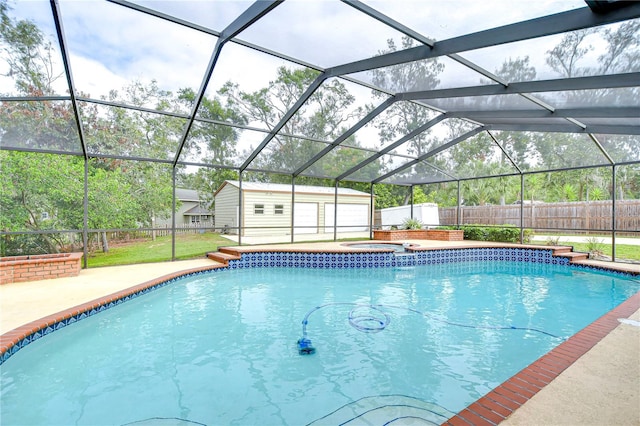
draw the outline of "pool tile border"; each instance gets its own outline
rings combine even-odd
[[[471,261],[502,260],[549,264],[559,264],[596,271],[605,271],[626,276],[639,276],[637,272],[620,270],[586,264],[572,263],[569,258],[555,253],[555,248],[539,247],[462,247],[416,249],[410,253],[397,255],[386,250],[330,251],[314,251],[291,249],[225,250],[237,255],[224,263],[172,273],[42,318],[0,335],[0,365],[25,346],[54,331],[159,288],[170,284],[181,278],[224,269],[234,269],[258,267],[346,268],[377,267],[398,267]],[[444,425],[497,425],[594,346],[618,325],[618,318],[627,317],[640,308],[640,291],[620,305],[580,331],[490,392],[448,420]]]
[[[226,269],[225,265],[212,265],[210,266],[191,269],[165,275],[157,278],[73,307],[31,322],[0,335],[0,365],[24,347],[48,334],[103,311],[133,299],[170,284],[181,278],[222,269]]]

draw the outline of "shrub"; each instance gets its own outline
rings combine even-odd
[[[464,231],[464,239],[479,241],[484,241],[505,242],[518,243],[520,240],[520,229],[512,225],[504,225],[500,227],[492,227],[480,225],[463,225],[461,226],[440,226],[436,229],[460,229]],[[523,242],[526,243],[531,241],[531,237],[534,233],[529,229],[525,229],[523,235]]]
[[[604,244],[603,240],[600,239],[595,237],[589,237],[587,240],[587,249],[590,255],[595,256],[602,256],[604,253]]]
[[[488,241],[488,232],[489,228],[481,226],[473,225],[466,225],[460,227],[464,232],[464,239],[479,241]]]
[[[407,218],[403,220],[402,229],[411,230],[422,229],[423,225],[421,221],[417,219],[413,218]]]
[[[551,246],[555,246],[559,245],[559,243],[560,237],[558,236],[554,237],[550,236],[546,238],[546,245]]]

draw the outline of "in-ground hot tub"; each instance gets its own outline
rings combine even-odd
[[[412,244],[406,243],[382,243],[376,242],[378,243],[348,243],[343,245],[351,248],[374,249],[392,249],[396,252],[406,252],[408,248],[417,246]]]

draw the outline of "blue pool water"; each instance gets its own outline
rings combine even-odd
[[[60,330],[31,343],[1,365],[0,408],[3,425],[54,424],[161,424],[167,418],[175,424],[238,425],[258,424],[263,425],[340,424],[361,416],[376,416],[381,423],[405,416],[420,417],[438,424],[496,386],[563,341],[553,336],[570,336],[639,290],[639,281],[605,273],[594,273],[567,266],[496,261],[492,262],[467,262],[399,268],[321,269],[264,268],[228,270],[183,279]],[[317,351],[312,355],[299,355],[296,343],[302,336],[305,317],[307,336]]]

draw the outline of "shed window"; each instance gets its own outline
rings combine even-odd
[[[274,214],[279,215],[285,214],[284,213],[284,205],[280,204],[276,204],[274,207]]]
[[[254,204],[254,214],[264,214],[264,204]]]

